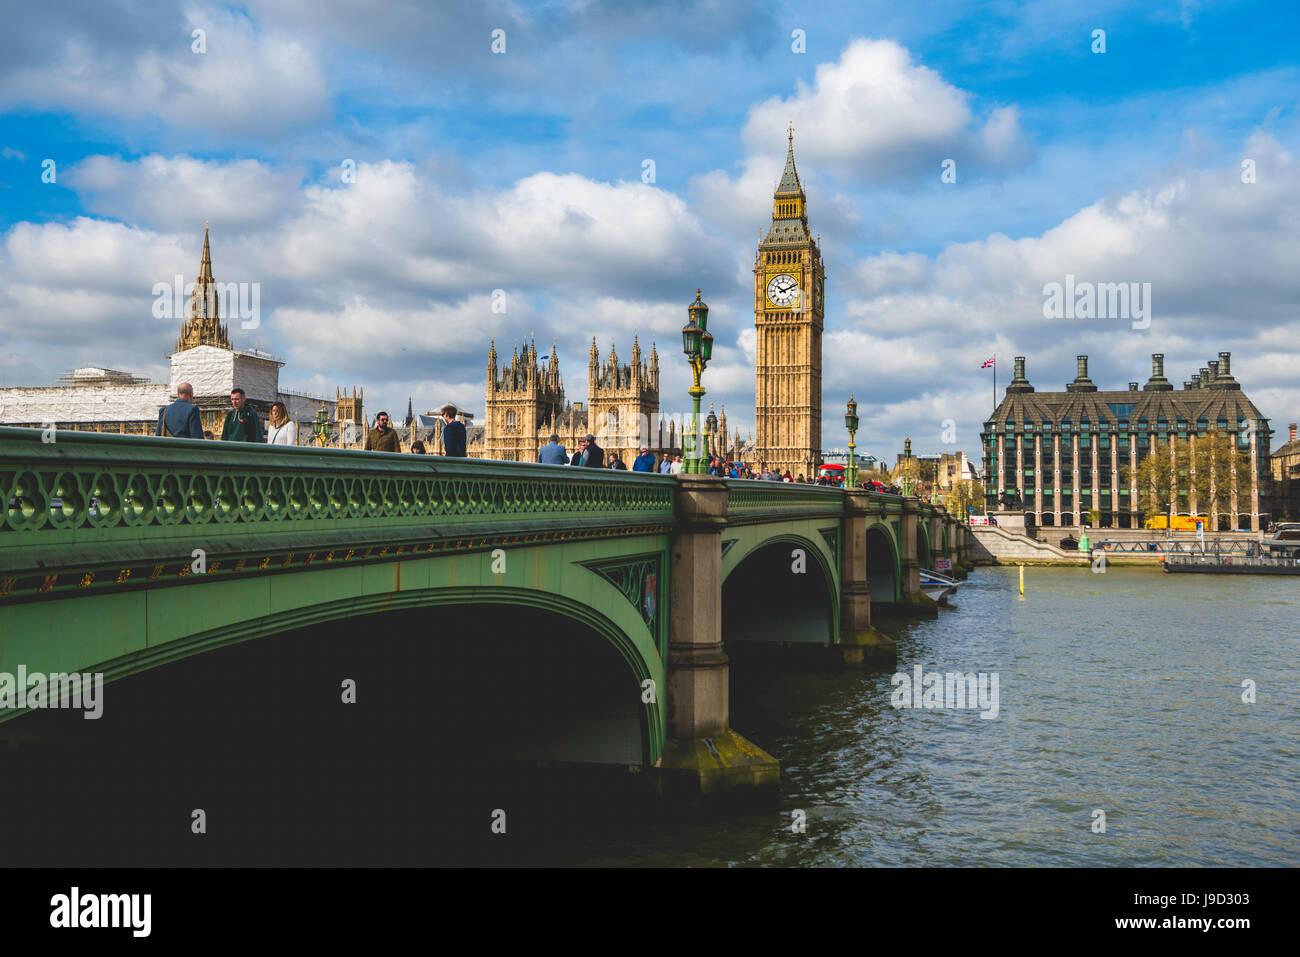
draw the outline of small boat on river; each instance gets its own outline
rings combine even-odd
[[[923,593],[936,602],[942,601],[956,592],[959,584],[957,580],[948,577],[936,571],[923,568],[920,572],[920,586]]]

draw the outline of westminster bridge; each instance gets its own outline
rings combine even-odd
[[[313,630],[345,627],[352,647],[379,655],[396,633],[447,652],[409,687],[433,689],[445,672],[460,689],[458,708],[509,710],[509,734],[484,742],[526,760],[653,767],[662,788],[696,794],[777,785],[777,761],[729,727],[729,652],[745,647],[818,649],[839,667],[891,667],[895,647],[872,619],[936,614],[919,587],[919,570],[948,557],[959,572],[967,560],[967,529],[941,509],[913,498],[813,486],[299,447],[290,448],[0,427],[0,673],[103,673],[105,713],[112,713],[115,690],[151,672],[163,684],[183,660],[307,636],[294,654],[310,657]],[[0,740],[29,722],[35,712],[12,707],[0,712]]]

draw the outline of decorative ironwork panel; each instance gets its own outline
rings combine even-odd
[[[580,563],[614,585],[637,610],[653,635],[661,655],[666,655],[660,630],[662,602],[665,586],[663,571],[663,556],[657,552],[615,559],[606,559]]]
[[[818,529],[819,533],[828,544],[836,568],[838,568],[839,559],[838,548],[838,528],[834,527]]]

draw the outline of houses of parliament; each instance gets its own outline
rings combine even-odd
[[[824,268],[819,247],[808,227],[806,196],[797,175],[790,128],[785,165],[774,192],[770,226],[758,245],[753,266],[756,339],[755,437],[743,444],[738,433],[729,433],[724,408],[720,417],[711,410],[701,423],[704,454],[724,454],[795,475],[812,475],[820,463]],[[628,365],[620,365],[614,344],[602,363],[594,338],[589,354],[587,404],[566,402],[556,347],[543,361],[531,340],[501,368],[493,342],[488,354],[486,404],[482,443],[471,442],[470,455],[492,459],[536,462],[538,451],[554,433],[572,451],[581,435],[594,434],[605,450],[618,453],[628,465],[643,443],[658,453],[680,454],[683,427],[690,429],[689,419],[660,416],[659,357],[655,346],[645,358],[635,337]]]

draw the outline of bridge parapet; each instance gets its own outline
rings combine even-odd
[[[840,515],[846,506],[843,489],[734,479],[724,481],[728,490],[727,513],[730,522],[782,519],[798,515]]]
[[[672,476],[382,453],[64,432],[45,443],[41,429],[0,428],[0,598],[74,590],[185,576],[194,548],[203,548],[208,563],[225,562],[214,571],[232,574],[274,556],[277,568],[339,559],[378,560],[401,554],[670,530],[675,520],[675,483]]]

